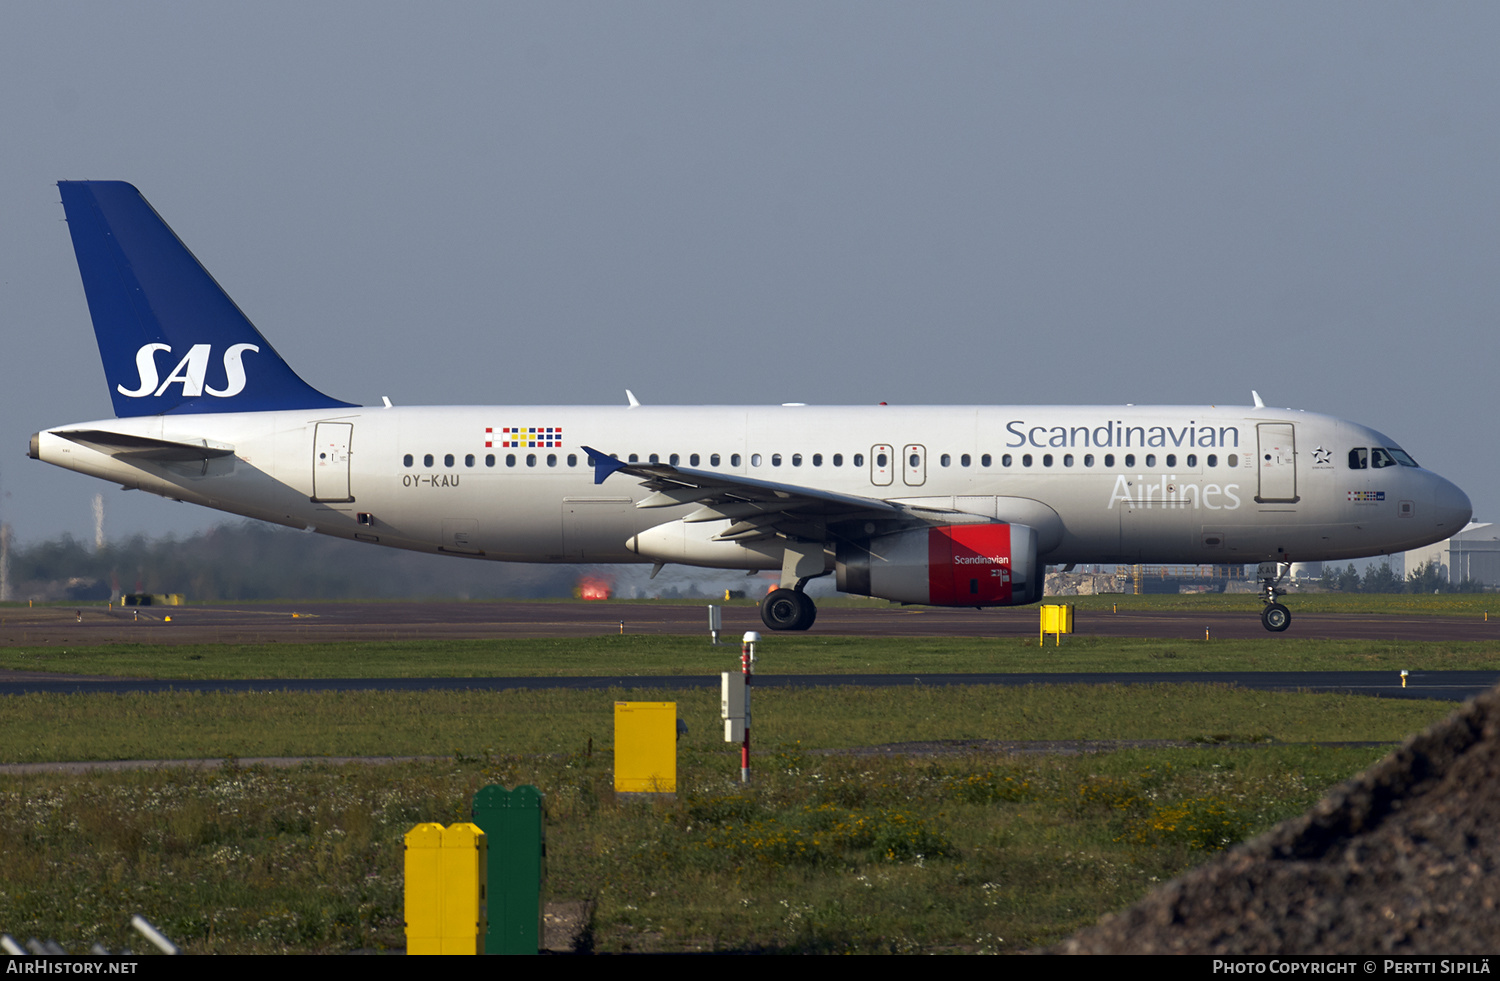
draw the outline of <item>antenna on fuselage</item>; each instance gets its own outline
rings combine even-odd
[[[631,390],[626,389],[626,394],[629,408],[636,408],[640,406],[640,403]]]
[[[1264,403],[1257,391],[1252,390],[1253,406],[1256,408],[1265,408]]]

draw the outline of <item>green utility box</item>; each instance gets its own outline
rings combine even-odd
[[[484,949],[491,954],[537,954],[543,941],[543,911],[542,892],[545,879],[545,822],[544,795],[533,786],[523,785],[510,792],[494,784],[482,788],[473,796],[472,822],[484,830],[488,843],[489,926]]]

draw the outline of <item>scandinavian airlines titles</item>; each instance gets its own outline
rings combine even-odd
[[[1117,419],[1095,426],[1028,426],[1024,420],[1011,420],[1005,428],[1015,439],[1006,446],[1013,448],[1028,446],[1038,448],[1080,447],[1121,448],[1138,447],[1237,448],[1239,444],[1239,427],[1199,425],[1192,421],[1178,429],[1167,426],[1127,425]]]

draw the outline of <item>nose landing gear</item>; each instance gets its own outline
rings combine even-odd
[[[1261,582],[1261,594],[1264,605],[1261,615],[1262,623],[1266,630],[1274,632],[1286,631],[1291,622],[1291,614],[1288,608],[1277,601],[1278,597],[1286,594],[1286,589],[1279,588],[1290,572],[1291,564],[1287,562],[1281,563],[1261,563],[1258,568],[1258,576]]]

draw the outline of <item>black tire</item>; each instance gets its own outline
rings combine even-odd
[[[760,605],[762,622],[771,630],[805,630],[811,627],[816,617],[816,607],[812,600],[804,594],[792,589],[778,588],[767,595]]]
[[[803,615],[794,629],[806,631],[812,627],[817,615],[817,609],[814,601],[803,592],[796,592],[803,607]]]
[[[1261,617],[1263,625],[1268,631],[1277,632],[1285,631],[1291,623],[1291,614],[1287,607],[1278,603],[1273,603],[1266,606],[1263,610]]]
[[[760,612],[763,623],[770,629],[779,631],[799,629],[798,625],[803,616],[803,608],[799,595],[795,590],[778,588],[767,595],[760,604]]]

